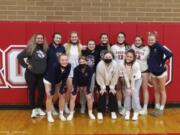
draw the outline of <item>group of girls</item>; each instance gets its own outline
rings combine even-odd
[[[126,41],[126,34],[120,31],[117,35],[117,41],[114,45],[110,45],[109,41],[109,37],[107,33],[102,33],[100,36],[100,43],[98,46],[94,40],[90,40],[87,42],[87,46],[81,44],[77,32],[71,32],[69,36],[69,41],[62,46],[62,35],[59,33],[53,33],[52,42],[48,47],[45,36],[41,33],[34,34],[34,35],[29,41],[26,48],[18,55],[18,59],[21,65],[26,68],[25,75],[25,79],[28,85],[30,104],[32,108],[32,112],[31,117],[34,118],[34,117],[47,115],[48,122],[54,122],[53,115],[58,115],[61,121],[72,120],[74,117],[76,100],[78,93],[81,107],[80,112],[85,113],[87,105],[89,119],[96,119],[93,110],[94,99],[96,99],[97,105],[97,119],[102,120],[105,112],[109,111],[112,119],[117,119],[117,111],[127,120],[130,120],[131,109],[133,109],[133,113],[132,120],[138,120],[138,115],[145,115],[149,112],[147,111],[149,98],[148,87],[149,77],[154,88],[155,94],[155,109],[150,113],[154,116],[158,116],[162,115],[166,102],[166,95],[165,86],[167,75],[166,61],[172,56],[172,52],[163,47],[157,40],[157,34],[154,32],[148,32],[148,45],[144,45],[143,36],[136,36],[132,45],[129,45]],[[43,100],[46,92],[46,113],[42,110]],[[141,89],[142,89],[143,97],[143,104],[141,108],[139,94]],[[35,90],[38,89],[38,99],[36,104],[35,100]],[[58,102],[58,112],[54,106]]]

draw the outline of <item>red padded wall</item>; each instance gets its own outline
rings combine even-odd
[[[99,37],[100,33],[105,32],[110,35],[110,41],[113,45],[116,41],[116,36],[118,32],[125,32],[127,36],[127,42],[132,44],[133,40],[136,35],[143,35],[145,38],[145,44],[147,39],[147,32],[152,31],[157,31],[159,36],[158,35],[158,40],[164,44],[173,51],[174,55],[173,60],[173,79],[171,83],[167,87],[168,99],[168,103],[180,102],[180,95],[178,81],[178,76],[180,73],[180,63],[178,62],[180,57],[180,52],[178,48],[180,42],[179,38],[180,32],[180,24],[174,23],[113,23],[115,22],[109,23],[77,23],[71,23],[49,22],[0,22],[0,48],[3,52],[11,45],[25,45],[34,32],[39,32],[43,33],[47,36],[48,42],[51,42],[51,39],[53,32],[58,32],[62,33],[63,39],[63,43],[67,41],[70,31],[76,31],[79,33],[80,39],[83,44],[86,44],[89,39],[95,39],[98,44],[99,42]],[[28,104],[28,93],[26,88],[0,88],[0,105],[7,104]],[[3,84],[3,75],[2,77],[3,72],[2,65],[3,63],[1,51],[0,52],[0,72],[1,70],[0,77],[1,81],[0,82],[0,86],[4,85]],[[154,93],[152,88],[149,88],[151,102],[154,98]]]

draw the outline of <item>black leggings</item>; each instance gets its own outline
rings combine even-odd
[[[29,95],[29,99],[31,108],[37,108],[35,107],[39,108],[42,107],[44,99],[45,90],[43,80],[43,74],[35,74],[30,71],[31,70],[26,69],[25,75],[25,79],[28,85]],[[38,100],[36,105],[35,98],[35,90],[38,89]]]
[[[106,103],[107,96],[108,94],[108,107],[110,112],[116,112],[118,107],[117,104],[116,94],[114,95],[111,93],[109,93],[109,89],[110,91],[109,87],[106,87],[106,91],[108,91],[102,95],[100,94],[99,93],[98,108],[98,112],[104,113],[106,109],[106,105],[107,101]]]

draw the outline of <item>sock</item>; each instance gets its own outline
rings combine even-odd
[[[155,104],[155,109],[160,109],[160,104],[158,103]]]
[[[159,109],[162,110],[164,110],[165,105],[161,105]]]
[[[118,101],[118,108],[121,108],[122,106],[122,105],[121,101]]]
[[[92,114],[92,110],[89,110],[88,113],[91,114]]]
[[[63,111],[59,111],[59,114],[62,115],[63,115]]]
[[[47,116],[50,116],[51,115],[51,111],[49,111],[48,113],[47,111]]]
[[[143,109],[146,109],[147,111],[148,104],[144,104]]]

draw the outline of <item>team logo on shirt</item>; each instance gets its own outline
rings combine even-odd
[[[88,55],[87,58],[87,64],[91,67],[93,67],[95,64],[95,59],[93,55]]]
[[[39,58],[43,59],[45,56],[45,54],[40,50],[36,51],[36,52]]]

